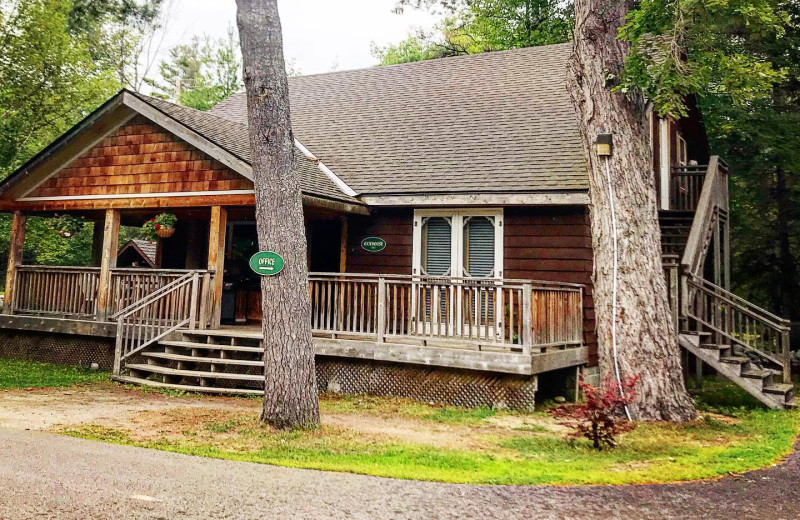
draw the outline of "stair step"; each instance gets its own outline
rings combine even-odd
[[[184,377],[192,377],[204,379],[219,379],[260,382],[264,382],[266,378],[262,375],[254,375],[234,373],[186,370],[182,370],[147,364],[129,364],[125,366],[129,370]]]
[[[729,345],[724,345],[708,343],[704,343],[700,344],[700,348],[711,350],[719,350],[721,351],[730,349],[732,347]]]
[[[148,358],[164,359],[167,360],[200,363],[211,364],[230,365],[263,367],[263,361],[257,360],[244,360],[228,358],[213,358],[156,352],[146,352],[141,355]]]
[[[727,356],[720,359],[720,362],[731,364],[736,364],[743,365],[751,361],[749,358],[738,356]]]
[[[764,392],[767,393],[777,395],[784,395],[792,391],[794,387],[792,384],[779,383],[777,384],[772,384],[764,388]]]
[[[239,330],[225,329],[223,330],[216,329],[212,330],[181,330],[180,332],[185,336],[208,336],[230,338],[257,339],[262,339],[263,337],[261,331],[251,330]]]
[[[772,376],[771,372],[767,370],[755,369],[750,369],[748,370],[743,370],[740,375],[743,377],[751,379],[765,379]]]
[[[139,385],[157,388],[161,388],[191,392],[218,394],[243,395],[263,395],[263,391],[256,389],[223,388],[215,387],[207,387],[192,385],[186,385],[165,383],[128,376],[113,376],[112,380],[122,383]]]
[[[199,349],[227,351],[234,351],[256,353],[263,353],[265,349],[258,347],[235,346],[229,345],[224,345],[203,343],[187,341],[159,341],[160,345]]]

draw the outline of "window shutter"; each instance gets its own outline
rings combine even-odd
[[[424,247],[423,250],[424,256],[422,264],[424,274],[436,276],[450,275],[452,250],[451,249],[452,237],[450,220],[443,217],[431,217],[426,220],[424,225],[423,232]]]
[[[475,277],[490,277],[495,275],[495,231],[494,222],[486,217],[471,217],[465,222],[464,245],[464,263],[465,275]]]

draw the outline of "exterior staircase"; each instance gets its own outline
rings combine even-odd
[[[125,363],[126,375],[119,374],[114,380],[126,383],[184,391],[220,394],[262,395],[264,386],[263,351],[260,332],[243,330],[180,330],[151,345],[140,353],[136,363]]]
[[[671,210],[661,210],[659,213],[659,220],[662,238],[662,254],[667,255],[680,255],[684,252],[691,229],[694,216],[694,212]]]
[[[723,376],[738,385],[768,407],[775,408],[796,408],[793,384],[782,382],[783,372],[771,366],[757,354],[750,352],[749,355],[740,349],[728,344],[718,344],[713,341],[711,333],[684,333],[679,335],[679,342],[682,347],[696,356]]]
[[[721,262],[728,263],[730,255],[727,246],[728,193],[727,166],[717,157],[712,157],[704,173],[699,165],[673,169],[670,192],[670,206],[677,209],[658,212],[662,236],[662,260],[667,278],[669,298],[681,347],[768,406],[775,408],[795,408],[794,390],[791,377],[790,326],[789,322],[739,297],[725,288],[704,279],[705,272],[714,272],[718,282],[725,285]],[[708,257],[712,246],[715,254]]]

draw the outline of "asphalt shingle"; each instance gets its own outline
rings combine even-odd
[[[588,178],[576,115],[567,90],[566,67],[572,45],[560,44],[351,71],[289,78],[293,132],[300,142],[359,194],[389,194],[482,192],[528,192],[588,189]],[[246,97],[240,92],[216,106],[211,112],[234,123],[246,124]]]

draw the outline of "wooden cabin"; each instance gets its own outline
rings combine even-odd
[[[537,392],[559,395],[574,392],[578,373],[596,374],[597,356],[592,295],[593,254],[588,214],[588,179],[577,121],[566,87],[564,70],[571,46],[556,45],[386,67],[290,78],[291,112],[305,216],[313,332],[320,390],[395,395],[456,404],[531,408]],[[124,89],[0,184],[0,209],[14,214],[3,314],[0,353],[53,361],[98,362],[113,370],[117,380],[155,386],[222,393],[259,393],[263,385],[259,276],[249,270],[248,259],[257,251],[252,174],[243,92],[202,113]],[[728,298],[727,178],[724,164],[710,156],[699,112],[679,122],[652,118],[652,143],[664,234],[665,272],[669,278],[675,318],[689,333],[709,329],[739,345],[745,343],[726,318],[707,316],[713,298]],[[22,265],[27,215],[78,215],[94,223],[94,265],[66,267]],[[138,226],[162,211],[178,216],[174,235],[160,240],[157,265],[139,268],[118,264],[119,226]],[[753,350],[775,349],[778,362],[789,344],[773,343]]]

